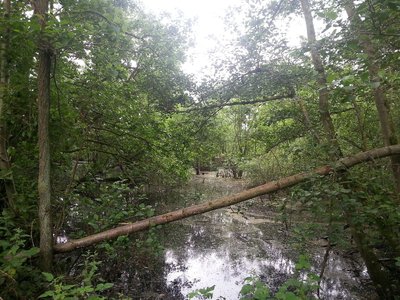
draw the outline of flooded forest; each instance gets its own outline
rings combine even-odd
[[[0,0],[0,300],[17,299],[225,300],[368,299],[400,299],[400,3],[396,0],[222,0],[218,1],[104,0]]]

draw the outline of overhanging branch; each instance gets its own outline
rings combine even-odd
[[[176,111],[176,112],[181,113],[185,113],[194,111],[205,110],[209,110],[217,108],[227,107],[230,106],[249,105],[254,104],[263,103],[276,100],[289,99],[294,98],[295,94],[293,92],[292,94],[267,97],[261,99],[245,101],[233,102],[227,102],[215,104],[208,105],[203,107],[195,107],[188,109],[180,111]]]

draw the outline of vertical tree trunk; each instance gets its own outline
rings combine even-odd
[[[311,121],[309,113],[305,105],[304,101],[302,97],[297,96],[296,99],[302,113],[304,121],[304,123],[309,131],[310,131],[316,143],[319,144],[321,143],[320,137],[318,133],[319,132],[315,130]]]
[[[377,109],[383,142],[385,146],[396,144],[398,142],[393,123],[390,117],[390,108],[389,103],[386,98],[379,74],[380,68],[379,60],[376,49],[368,34],[361,30],[362,21],[355,8],[353,0],[345,0],[345,9],[349,19],[350,25],[354,32],[359,44],[367,57],[367,66],[369,74],[369,78],[372,88],[372,94]],[[366,252],[361,254],[366,262],[370,275],[374,282],[377,292],[382,299],[393,299],[396,294],[393,290],[399,285],[393,282],[393,274],[389,274],[388,270],[383,269],[377,258],[376,254],[366,245]],[[394,256],[397,256],[400,250],[398,243],[395,242],[398,238],[395,231],[388,227],[386,220],[378,225],[380,232],[385,238]],[[395,155],[390,157],[392,172],[397,192],[400,193],[400,155]],[[396,203],[400,200],[398,197]]]
[[[329,100],[325,70],[323,64],[317,45],[315,31],[310,7],[309,0],[300,0],[307,28],[308,41],[310,45],[313,65],[318,75],[319,99],[320,118],[323,125],[324,130],[330,150],[331,150],[329,154],[332,159],[340,157],[342,154],[338,141],[337,142],[334,126],[329,111]],[[349,224],[350,224],[352,232],[355,236],[355,241],[358,249],[367,267],[370,276],[374,283],[377,292],[382,299],[390,299],[390,283],[388,280],[388,275],[378,264],[378,259],[376,255],[365,241],[364,236],[365,236],[364,229],[361,225],[354,221],[357,218],[349,208],[343,210]],[[345,176],[344,172],[341,176],[343,181]]]
[[[196,175],[200,175],[200,162],[198,161],[197,160],[195,169],[196,171]]]
[[[39,154],[39,164],[38,183],[39,201],[38,205],[39,209],[40,237],[41,267],[43,271],[50,271],[52,266],[53,250],[52,224],[51,217],[51,200],[50,177],[50,156],[49,133],[50,96],[50,80],[51,58],[51,50],[48,41],[46,40],[44,32],[46,28],[46,17],[48,9],[48,0],[35,0],[35,13],[37,14],[41,28],[40,38],[38,42],[39,53],[38,62],[38,132]]]
[[[317,44],[315,31],[309,1],[307,0],[300,0],[306,25],[308,42],[310,46],[312,62],[315,70],[318,74],[317,80],[319,91],[319,105],[320,119],[323,126],[325,138],[327,143],[332,150],[330,154],[331,159],[333,160],[342,156],[342,152],[338,143],[334,126],[329,110],[329,98],[327,86],[327,81],[325,71],[320,53],[319,53]]]
[[[368,271],[368,273],[373,283],[374,283],[375,289],[381,300],[382,299],[395,299],[394,296],[395,294],[392,287],[390,274],[383,268],[377,256],[374,252],[370,245],[366,241],[366,236],[361,226],[350,222],[350,227],[352,235],[362,258],[364,261]],[[346,211],[346,218],[351,221],[356,219],[356,217],[352,211]]]
[[[14,208],[14,200],[15,188],[11,171],[9,158],[7,152],[7,143],[8,139],[5,118],[5,107],[8,94],[9,76],[9,69],[10,29],[8,24],[3,29],[1,33],[0,56],[0,169],[2,174],[6,195],[6,202],[8,207]],[[6,22],[9,20],[11,11],[11,4],[10,0],[3,0],[4,14],[4,19]]]
[[[372,84],[372,90],[373,96],[378,113],[379,120],[384,144],[386,146],[397,144],[398,140],[395,132],[393,123],[390,117],[390,106],[386,98],[380,79],[379,73],[380,67],[377,56],[377,52],[368,35],[362,32],[360,28],[361,24],[361,18],[356,12],[354,4],[352,0],[347,0],[345,3],[345,9],[349,19],[352,28],[353,28],[359,43],[367,57],[368,61],[368,69],[370,81]],[[391,157],[391,167],[396,186],[397,192],[400,193],[400,155]]]
[[[366,151],[368,148],[368,141],[365,132],[365,125],[364,127],[365,122],[363,117],[362,114],[360,106],[357,103],[355,97],[353,98],[352,96],[352,105],[355,111],[355,113],[357,120],[357,126],[361,137],[362,149],[364,151]]]

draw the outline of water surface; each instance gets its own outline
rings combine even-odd
[[[243,204],[221,209],[166,225],[161,229],[165,242],[165,253],[164,257],[167,267],[165,271],[166,286],[171,290],[180,291],[183,296],[194,290],[215,285],[214,294],[214,299],[237,299],[245,278],[251,276],[257,276],[270,287],[271,291],[275,292],[288,278],[293,277],[295,270],[295,263],[299,255],[288,243],[289,237],[285,227],[276,219],[277,213],[270,210],[261,199],[257,198]],[[368,280],[368,276],[356,257],[344,258],[340,251],[333,249],[331,253],[321,286],[321,299],[364,299],[369,289],[365,284]],[[178,207],[183,201],[189,204],[209,200],[237,192],[245,188],[245,182],[238,180],[218,178],[212,173],[201,176],[196,176],[187,187],[169,199],[170,208]],[[307,250],[313,264],[312,270],[319,275],[321,263],[327,247],[316,239],[310,242]]]

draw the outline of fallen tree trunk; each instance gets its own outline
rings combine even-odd
[[[54,253],[60,253],[69,252],[79,248],[90,246],[104,241],[147,229],[153,226],[167,223],[228,206],[236,204],[255,197],[273,192],[298,184],[318,175],[323,176],[352,167],[353,166],[368,161],[393,155],[400,154],[400,144],[376,149],[356,154],[354,156],[343,158],[333,164],[320,167],[308,172],[301,173],[270,182],[233,195],[220,198],[167,213],[129,224],[121,226],[95,234],[79,239],[60,244],[54,245]]]

